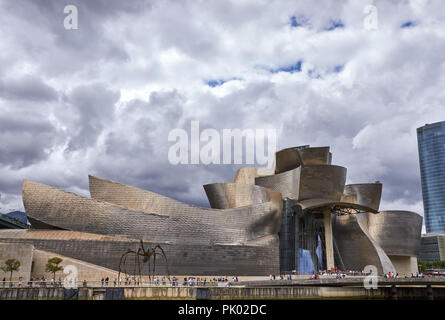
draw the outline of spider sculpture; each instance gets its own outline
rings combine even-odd
[[[140,242],[140,247],[136,250],[128,249],[121,257],[119,265],[119,270],[118,279],[120,279],[121,270],[125,274],[127,274],[126,269],[126,260],[129,255],[134,255],[134,275],[136,275],[136,271],[138,271],[140,281],[142,276],[141,257],[142,259],[142,263],[148,263],[149,278],[150,282],[155,273],[156,261],[156,255],[162,256],[165,261],[167,277],[169,276],[168,265],[167,258],[163,250],[160,245],[154,246],[156,247],[145,249],[142,239]],[[153,258],[153,269],[151,269],[151,258]]]

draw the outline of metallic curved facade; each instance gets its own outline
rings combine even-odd
[[[387,255],[393,264],[396,271],[400,274],[413,274],[418,271],[417,262],[417,257],[420,253],[421,233],[423,218],[417,213],[406,211],[381,211],[377,214],[364,213],[360,215],[361,219],[360,221],[363,228],[369,235],[369,236]]]
[[[382,274],[390,271],[407,272],[417,269],[416,258],[419,249],[422,218],[413,212],[378,211],[383,186],[379,183],[345,185],[347,168],[331,164],[332,156],[328,147],[313,148],[303,146],[277,151],[273,169],[247,167],[238,169],[232,183],[214,183],[203,186],[212,208],[198,207],[146,190],[95,177],[89,176],[90,198],[27,180],[23,184],[23,201],[26,212],[35,230],[27,230],[10,232],[0,231],[0,242],[20,242],[33,244],[37,249],[53,252],[115,270],[120,256],[130,247],[135,248],[141,239],[149,246],[160,244],[168,256],[170,272],[177,275],[266,275],[296,271],[303,274],[336,267],[362,271],[367,264],[375,265]]]
[[[211,207],[213,208],[222,209],[235,208],[267,202],[271,200],[269,193],[272,192],[278,192],[255,185],[234,183],[215,183],[213,184],[203,185]]]
[[[299,154],[302,161],[302,165],[330,165],[332,160],[332,155],[329,150],[330,150],[330,147],[312,147],[310,148],[306,148],[298,149]]]
[[[369,207],[377,211],[379,210],[380,201],[382,192],[382,184],[378,182],[374,183],[362,184],[350,184],[345,186],[343,196],[342,194],[341,200],[344,202],[349,202]]]
[[[308,165],[300,167],[300,183],[298,200],[304,200],[312,198],[321,198],[336,201],[340,201],[342,196],[346,180],[346,168],[334,165]]]
[[[234,177],[233,182],[233,183],[244,184],[255,184],[255,178],[264,176],[268,176],[274,174],[274,169],[262,168],[248,167],[245,167],[238,169]]]
[[[361,220],[364,218],[363,214],[359,214],[355,215],[336,216],[333,220],[333,227],[334,237],[339,250],[344,267],[349,270],[363,270],[366,265],[373,265],[377,267],[379,274],[396,271],[390,259],[385,252],[372,238],[367,231]]]
[[[89,175],[89,187],[91,198],[101,201],[110,203],[132,209],[138,211],[149,213],[156,213],[161,215],[180,214],[185,211],[190,210],[194,210],[199,207],[182,202],[153,192],[115,182]]]
[[[25,180],[23,186],[23,199],[26,211],[29,216],[44,223],[63,229],[92,233],[116,235],[162,243],[219,244],[244,244],[262,237],[273,235],[272,231],[278,229],[280,224],[280,207],[272,201],[246,207],[223,210],[203,208],[177,207],[178,214],[170,215],[137,211],[109,203],[88,198],[30,181]],[[264,225],[264,220],[269,223]]]
[[[343,194],[346,178],[346,168],[340,166],[330,165],[308,165],[306,166],[300,166],[294,169],[274,175],[256,178],[255,181],[256,184],[264,187],[273,189],[280,192],[282,196],[298,200],[304,200],[314,198],[318,198],[327,199],[339,202]]]
[[[300,155],[297,149],[293,148],[287,148],[289,149],[284,149],[277,152],[276,151],[275,158],[275,174],[277,174],[288,171],[294,169],[298,167],[302,164],[302,160]]]
[[[300,175],[300,168],[296,168],[285,172],[273,175],[255,178],[255,184],[261,186],[265,188],[269,188],[277,191],[281,193],[283,197],[294,198],[298,198],[299,187]]]
[[[419,237],[422,227],[422,216],[416,213],[407,211],[382,211],[377,214],[367,216],[367,222],[368,232],[372,237],[382,248],[388,255],[413,256],[419,256],[421,238]]]
[[[327,165],[331,164],[332,159],[332,155],[329,151],[330,147],[307,147],[303,148],[289,148],[278,151],[275,156],[275,160],[276,164],[275,173],[276,174],[291,170],[303,165]]]

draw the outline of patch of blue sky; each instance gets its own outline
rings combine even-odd
[[[344,70],[344,65],[336,65],[336,66],[328,68],[324,70],[311,69],[307,70],[307,75],[311,78],[316,79],[320,79],[324,77],[321,75],[327,75],[331,73],[339,73]]]
[[[307,75],[311,78],[316,79],[320,79],[321,77],[320,73],[316,72],[318,71],[311,69],[307,71]]]
[[[412,21],[407,21],[403,23],[403,25],[402,23],[400,27],[403,28],[408,28],[416,26],[414,25],[416,24]]]
[[[338,65],[334,67],[334,72],[337,73],[341,72],[343,70],[344,66],[345,65]]]
[[[270,72],[274,73],[283,72],[293,73],[296,72],[301,72],[302,63],[301,59],[294,64],[277,68],[275,69],[270,69]]]
[[[328,26],[327,26],[325,30],[327,31],[331,31],[340,28],[344,28],[344,26],[343,22],[339,19],[337,20],[333,20],[331,19]]]
[[[302,27],[303,26],[308,25],[308,20],[306,17],[302,16],[295,16],[295,15],[290,17],[290,24],[292,28]]]
[[[215,87],[220,86],[227,82],[234,80],[242,80],[241,78],[233,77],[235,78],[225,79],[213,79],[206,82],[206,84],[210,87]]]

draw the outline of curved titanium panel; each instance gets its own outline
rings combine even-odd
[[[374,240],[370,236],[367,232],[361,220],[366,217],[362,214],[352,215],[334,216],[332,220],[333,232],[334,238],[344,265],[347,270],[363,270],[366,265],[373,265],[377,267],[379,275],[380,274],[396,271],[390,259]]]
[[[367,215],[368,232],[372,237],[383,249],[390,256],[394,255],[409,256],[417,256],[420,249],[422,222],[423,217],[416,213],[407,211],[382,211],[377,214]]]
[[[277,240],[265,246],[251,246],[215,245],[209,246],[204,244],[192,245],[184,243],[173,244],[163,243],[155,243],[144,241],[144,248],[154,247],[155,244],[160,244],[164,251],[168,260],[170,275],[182,276],[186,275],[209,276],[243,275],[248,276],[255,276],[279,273],[279,256]],[[120,257],[130,248],[137,251],[140,244],[140,240],[71,231],[47,230],[0,230],[0,242],[24,243],[33,244],[36,249],[49,251],[72,258],[77,259],[103,267],[118,271]],[[156,260],[156,274],[162,275],[166,274],[163,258]],[[126,269],[134,271],[134,259],[127,259]],[[142,274],[149,275],[146,263],[142,270]]]
[[[213,184],[208,184],[203,186],[207,195],[210,204],[212,208],[222,209],[235,208],[262,203],[270,201],[270,197],[267,189],[259,186],[248,184],[226,183],[215,183]]]
[[[346,179],[346,168],[334,165],[309,165],[307,166],[303,165],[297,169],[301,170],[300,175],[299,191],[297,200],[304,200],[314,198],[321,198],[339,202],[343,193]]]
[[[266,176],[274,174],[274,169],[264,168],[248,167],[245,167],[238,169],[233,180],[233,183],[246,184],[254,185],[255,183],[255,178],[258,177]]]
[[[341,201],[355,203],[364,206],[370,207],[378,211],[382,192],[382,183],[377,183],[357,184],[350,184],[345,186]]]
[[[107,202],[135,210],[150,213],[156,213],[162,215],[168,215],[180,212],[179,208],[186,208],[192,210],[199,208],[199,207],[182,202],[153,192],[115,182],[89,175],[89,187],[91,198],[101,201]]]
[[[283,197],[287,197],[296,200],[304,200],[313,198],[320,199],[325,199],[335,201],[340,201],[344,189],[346,178],[346,168],[334,165],[311,165],[303,166],[281,173],[274,175],[256,178],[255,183],[263,187],[272,189],[281,193]]]
[[[300,167],[298,168],[281,173],[273,175],[261,177],[257,177],[255,180],[255,184],[263,187],[272,189],[281,193],[283,198],[286,197],[293,199],[297,199],[298,197],[300,176]]]
[[[302,165],[331,165],[332,155],[329,151],[331,147],[309,147],[311,148],[307,148],[299,149],[298,152],[300,156],[302,163]]]
[[[294,169],[298,167],[302,164],[302,161],[298,152],[297,149],[293,148],[287,148],[289,149],[284,149],[279,151],[275,153],[275,161],[276,165],[275,170],[275,174],[277,174],[288,171]]]
[[[270,236],[276,237],[281,223],[281,198],[275,197],[268,202],[240,208],[222,210],[196,207],[184,205],[176,207],[176,213],[162,214],[137,211],[113,204],[88,198],[37,183],[25,180],[23,186],[23,201],[28,216],[47,224],[69,230],[122,236],[162,243],[182,243],[208,245],[217,244],[246,244],[261,237]]]
[[[327,165],[331,164],[332,155],[329,151],[330,147],[312,147],[308,148],[299,149],[293,148],[289,148],[278,151],[275,155],[276,166],[275,170],[275,174],[277,174],[291,170],[296,168],[302,165]]]

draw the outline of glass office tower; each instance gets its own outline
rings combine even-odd
[[[418,146],[422,189],[425,218],[424,219],[427,233],[436,232],[441,233],[445,233],[445,121],[435,123],[426,125],[417,129]]]

